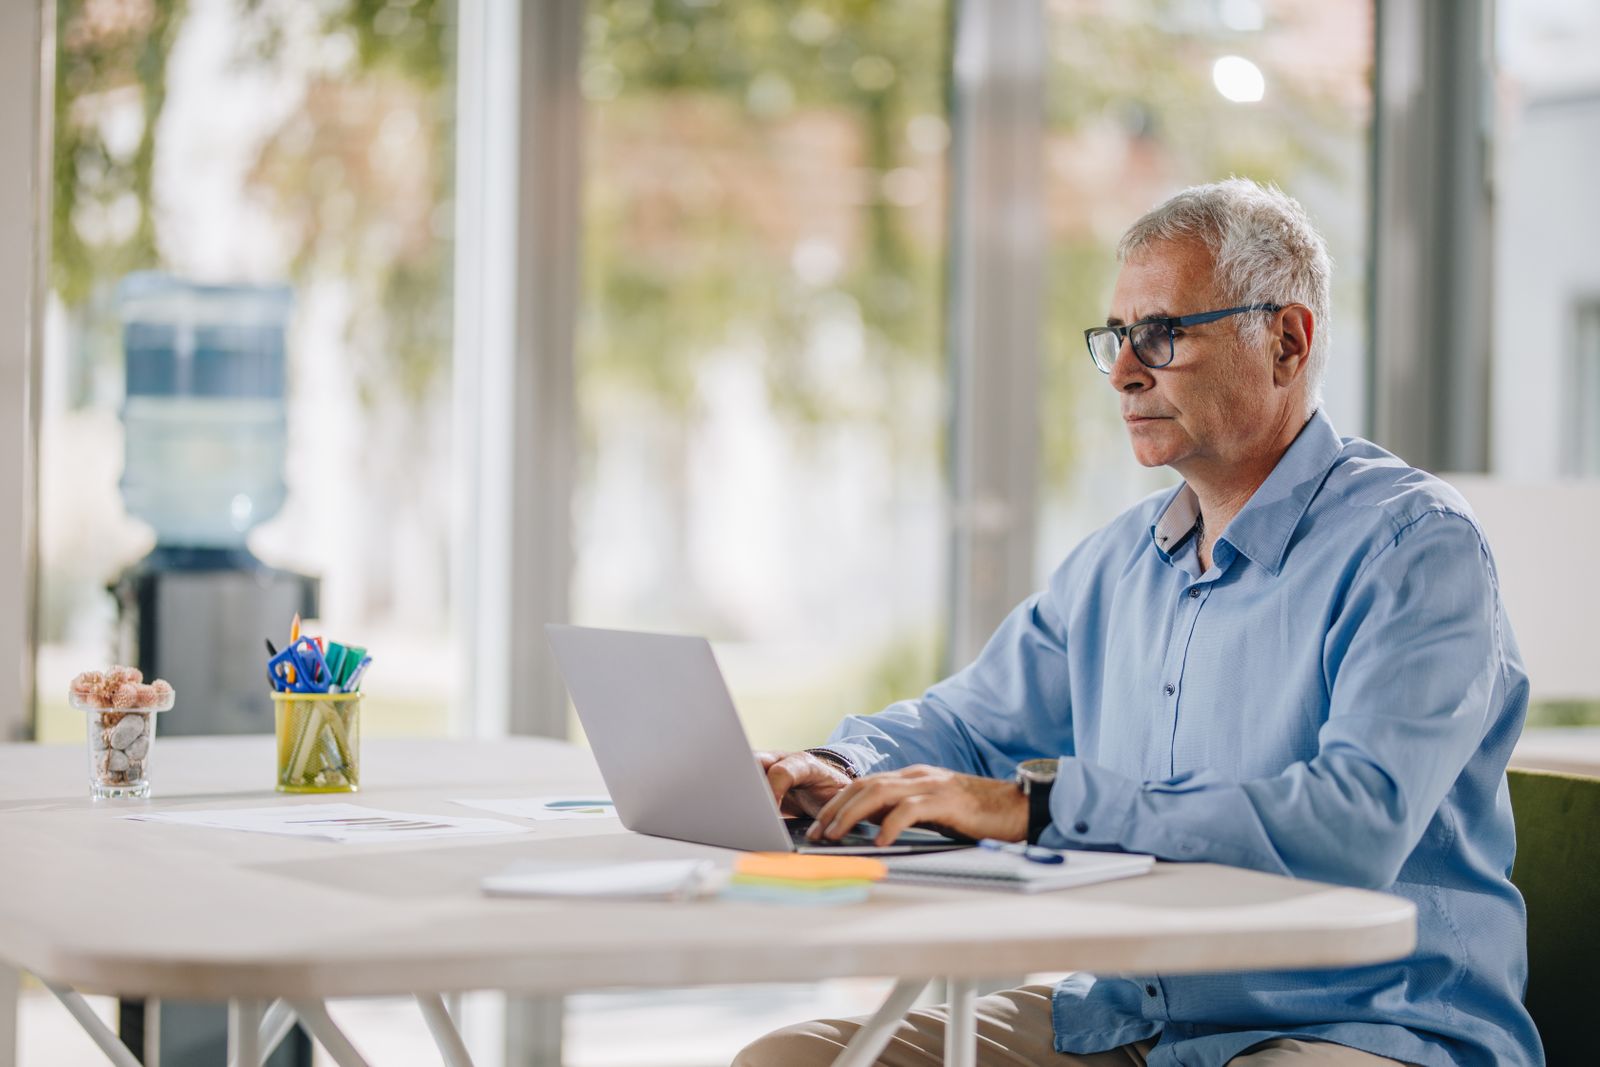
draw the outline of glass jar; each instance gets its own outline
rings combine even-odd
[[[156,729],[156,714],[173,708],[175,698],[169,693],[164,702],[154,705],[129,708],[104,707],[74,695],[70,699],[71,706],[87,714],[87,744],[91,796],[97,799],[144,798],[150,795],[149,769]]]

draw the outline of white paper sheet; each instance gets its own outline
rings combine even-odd
[[[343,843],[381,843],[466,836],[523,833],[528,827],[498,819],[432,815],[393,811],[346,803],[276,805],[264,808],[199,811],[155,811],[126,815],[126,819],[241,831],[316,838]]]
[[[452,802],[463,806],[502,815],[541,821],[609,819],[617,818],[611,799],[601,793],[583,795],[547,796],[501,799],[459,799]]]
[[[692,897],[710,890],[717,868],[711,860],[689,859],[630,862],[606,864],[524,861],[483,879],[481,889],[492,896],[667,899]]]

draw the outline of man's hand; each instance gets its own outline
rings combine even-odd
[[[839,767],[811,753],[759,751],[754,754],[765,775],[781,814],[785,816],[814,816],[830,800],[851,782],[850,777]]]
[[[917,765],[894,771],[869,775],[848,784],[821,808],[808,835],[813,839],[839,839],[861,821],[870,820],[881,824],[875,843],[880,846],[892,844],[902,831],[916,824],[927,824],[975,839],[990,838],[1017,842],[1026,839],[1029,813],[1027,800],[1014,782],[961,774],[939,767]]]

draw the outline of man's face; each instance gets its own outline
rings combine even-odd
[[[1246,349],[1239,339],[1240,316],[1176,330],[1172,363],[1155,371],[1141,364],[1125,341],[1108,378],[1120,395],[1121,410],[1137,461],[1148,467],[1167,465],[1184,475],[1186,467],[1247,461],[1276,430],[1284,416],[1285,390],[1273,387],[1273,358],[1275,351],[1270,333],[1265,345]],[[1234,304],[1214,283],[1211,254],[1199,242],[1156,242],[1125,261],[1117,279],[1108,325],[1122,325],[1153,317],[1181,316],[1225,308]]]

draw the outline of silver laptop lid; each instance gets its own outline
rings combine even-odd
[[[641,633],[547,624],[546,632],[608,790],[624,827],[641,833],[744,850],[792,851],[793,845],[750,746],[708,642],[700,637]]]

